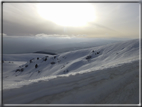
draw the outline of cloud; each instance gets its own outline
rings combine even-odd
[[[131,34],[134,35],[138,35],[139,31],[138,32],[139,26],[139,6],[137,2],[137,4],[131,3],[103,3],[93,3],[95,9],[96,15],[96,19],[92,22],[89,23],[88,26],[80,27],[68,27],[60,26],[53,22],[42,18],[37,12],[36,3],[4,3],[3,8],[3,32],[8,35],[13,36],[22,36],[41,37],[69,37],[67,38],[74,37],[90,37],[88,36],[95,37],[99,37],[108,34],[108,37],[113,36],[115,37],[119,35],[120,36],[127,36]],[[75,17],[77,16],[73,16],[71,17]],[[48,16],[48,13],[44,13],[47,14]]]
[[[39,33],[41,34],[36,34],[35,37],[68,37],[70,35],[65,35],[55,34],[51,34]]]
[[[57,34],[49,34],[51,35],[42,33],[40,34],[36,34],[35,37],[42,37],[40,38],[44,37],[42,38],[47,37],[64,37],[68,38],[73,37],[86,37],[88,36],[84,34],[84,35],[79,34],[81,35],[69,35]]]
[[[90,22],[89,24],[94,26],[108,30],[117,32],[117,31],[108,27],[95,23],[94,22]]]

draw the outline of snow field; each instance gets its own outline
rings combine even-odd
[[[22,87],[15,89],[10,89],[4,90],[4,95],[3,100],[4,98],[4,103],[10,104],[14,104],[18,102],[19,104],[28,103],[40,103],[40,101],[46,103],[65,104],[74,104],[78,103],[82,104],[95,103],[93,104],[101,103],[105,97],[109,96],[112,93],[116,94],[117,91],[133,82],[134,79],[136,82],[132,83],[138,87],[138,79],[136,81],[135,78],[138,78],[139,73],[138,61],[136,61],[132,63],[128,63],[117,67],[109,68],[104,69],[96,71],[92,71],[80,74],[76,73],[75,75],[71,75],[57,76],[56,78],[50,79],[43,79],[32,82]],[[138,88],[137,88],[130,94],[134,94],[138,92]],[[52,99],[52,101],[46,99],[50,98],[52,96],[55,100]],[[133,88],[133,84],[131,87],[130,85],[130,89]],[[121,100],[125,99],[124,98],[123,96],[120,100]],[[137,102],[130,102],[133,103],[139,103]],[[115,101],[114,98],[113,101]]]
[[[20,77],[26,80],[29,79],[35,79],[46,76],[51,76],[64,74],[69,73],[76,72],[84,70],[93,69],[91,70],[97,69],[101,69],[101,67],[107,67],[113,65],[115,65],[130,61],[137,60],[139,59],[138,46],[139,48],[138,40],[132,40],[134,41],[129,41],[125,43],[125,42],[113,44],[114,45],[110,45],[95,47],[96,48],[83,49],[75,51],[68,52],[57,55],[51,56],[53,55],[48,55],[48,57],[45,56],[41,57],[37,60],[37,57],[33,58],[31,64],[29,61],[21,67],[16,68],[19,69],[23,68],[25,70],[22,72],[15,72],[15,70],[13,70],[13,72],[9,73],[12,75],[11,78],[20,78]],[[35,66],[37,63],[38,67],[36,69]],[[89,59],[85,59],[88,57],[90,57]],[[53,63],[55,64],[50,64]],[[27,66],[29,67],[24,67]]]
[[[13,63],[8,63],[8,60],[3,63],[3,98],[4,104],[23,104],[27,103],[52,104],[109,104],[122,104],[131,103],[135,104],[138,103],[139,85],[139,40],[132,40],[126,42],[114,43],[110,45],[101,46],[92,48],[84,49],[63,53],[56,55],[43,55],[34,54],[35,56],[33,58],[32,54],[27,55],[25,54],[22,56],[20,53],[18,56],[14,55],[5,55],[4,58],[5,59],[9,58],[11,62],[13,61]],[[16,71],[19,69],[21,71]]]

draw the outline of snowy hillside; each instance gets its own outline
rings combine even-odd
[[[56,104],[60,103],[65,104],[65,103],[70,104],[78,103],[82,104],[83,103],[87,104],[94,103],[92,104],[101,103],[109,103],[107,104],[114,103],[138,103],[138,90],[139,68],[139,40],[131,40],[129,41],[125,41],[111,44],[103,46],[93,47],[95,48],[82,49],[59,54],[57,55],[33,54],[29,54],[25,55],[16,57],[16,55],[4,55],[3,58],[4,61],[3,66],[3,89],[4,87],[3,99],[5,104],[33,103],[56,103]],[[114,96],[120,92],[119,97]],[[124,94],[126,97],[124,99]],[[128,94],[129,96],[125,95]]]

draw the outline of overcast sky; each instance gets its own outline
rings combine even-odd
[[[131,38],[129,37],[138,38],[139,36],[139,3],[93,3],[89,4],[83,3],[76,3],[78,4],[70,3],[65,4],[63,3],[54,3],[56,4],[44,3],[4,3],[3,6],[3,33],[8,36],[33,36],[37,37],[42,36],[49,37],[47,36],[56,37],[109,37],[126,37]]]

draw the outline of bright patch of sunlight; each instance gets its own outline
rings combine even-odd
[[[38,4],[37,5],[37,10],[39,14],[41,17],[51,21],[59,25],[64,26],[83,26],[87,24],[87,22],[90,22],[95,20],[95,13],[94,8],[91,4],[87,3],[40,3]]]

